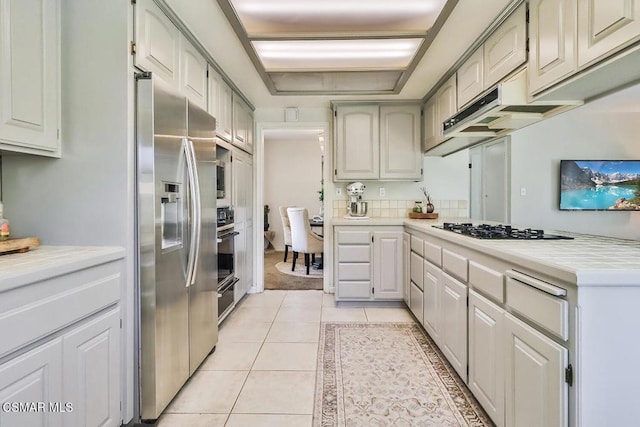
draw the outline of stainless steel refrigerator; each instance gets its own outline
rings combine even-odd
[[[136,77],[137,203],[138,229],[139,372],[140,418],[144,420],[156,419],[216,344],[218,336],[217,318],[216,171],[215,119],[205,111],[189,102],[186,97],[175,92],[150,73],[138,73]]]

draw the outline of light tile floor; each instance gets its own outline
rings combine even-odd
[[[288,291],[268,290],[260,294],[248,295],[221,325],[216,351],[206,359],[168,407],[158,422],[159,427],[216,427],[220,426],[283,427],[300,427],[311,426],[314,400],[317,354],[321,321],[396,322],[414,322],[413,318],[405,308],[359,306],[337,307],[333,294],[324,294],[320,291]]]

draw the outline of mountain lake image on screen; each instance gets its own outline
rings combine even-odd
[[[601,210],[624,211],[640,211],[640,160],[597,161],[591,160],[561,160],[560,173],[560,210]]]

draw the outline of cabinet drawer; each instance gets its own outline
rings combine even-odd
[[[475,289],[496,301],[502,303],[504,302],[504,276],[503,274],[486,267],[473,261],[469,261],[469,284]]]
[[[465,282],[467,281],[468,275],[467,258],[450,251],[446,249],[442,249],[442,265],[444,270],[449,273]]]
[[[410,262],[410,279],[419,289],[423,290],[423,262],[424,264],[423,258],[416,254],[412,252]]]
[[[348,245],[338,245],[338,262],[370,262],[371,254],[370,245]]]
[[[337,244],[358,244],[367,245],[371,243],[370,231],[358,231],[347,230],[343,231],[337,231]]]
[[[24,287],[15,289],[5,294],[6,301],[17,301],[15,307],[6,311],[0,311],[0,331],[6,331],[0,343],[0,357],[25,345],[38,340],[54,332],[118,302],[120,295],[121,278],[119,264],[113,262],[44,280]]]
[[[512,278],[507,276],[507,305],[531,321],[564,340],[568,340],[568,303],[566,300],[553,296]]]
[[[424,258],[432,263],[437,266],[442,266],[442,250],[441,246],[434,244],[424,240]]]
[[[421,256],[424,256],[423,239],[420,238],[415,236],[411,236],[411,250]]]
[[[370,263],[338,263],[338,281],[349,281],[351,280],[356,281],[369,281],[371,278],[371,272]]]
[[[338,298],[343,299],[369,299],[371,295],[370,293],[371,287],[371,281],[353,281],[347,282],[339,281],[337,289],[338,294]]]

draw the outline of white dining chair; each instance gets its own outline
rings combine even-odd
[[[323,238],[312,232],[310,226],[308,212],[306,208],[300,208],[294,207],[287,209],[288,216],[291,228],[291,234],[292,248],[294,255],[292,266],[292,271],[295,271],[296,260],[298,253],[304,253],[306,272],[308,276],[311,262],[315,261],[315,254],[323,254]],[[310,261],[310,254],[312,258]]]

